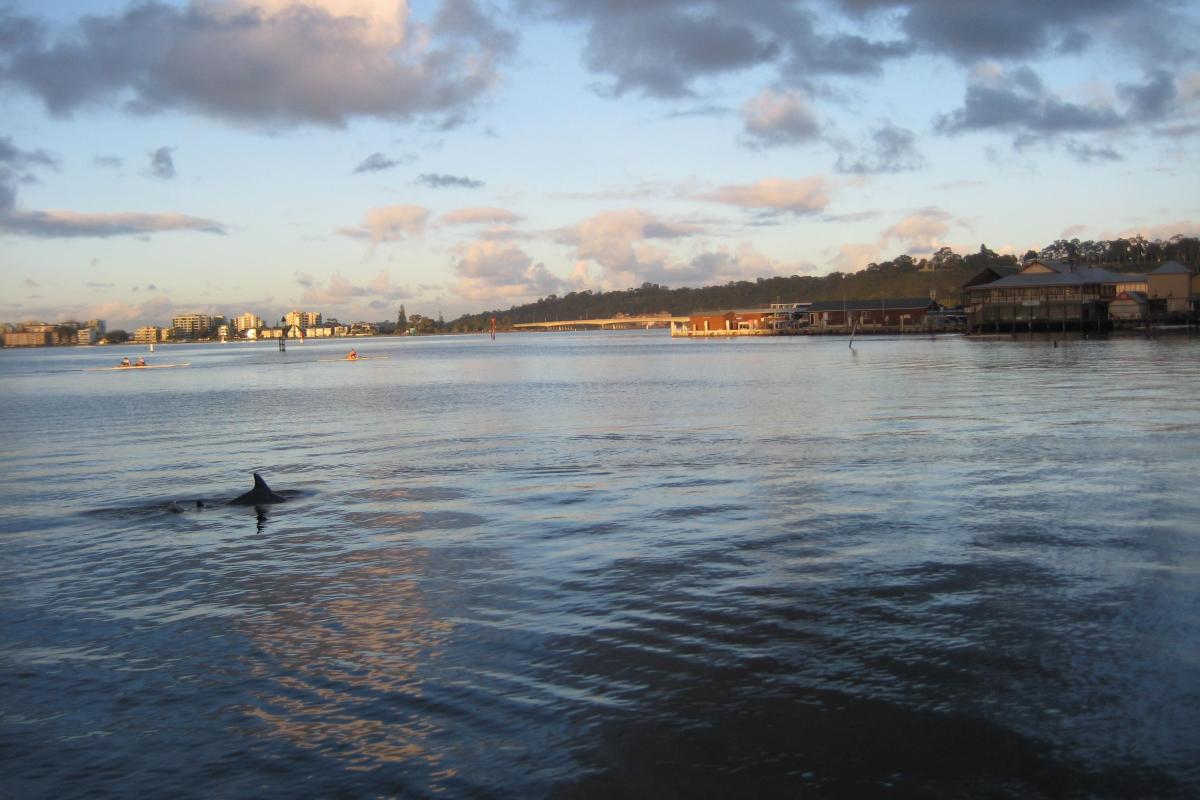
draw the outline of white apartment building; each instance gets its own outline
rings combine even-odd
[[[246,312],[233,318],[233,324],[236,331],[241,334],[248,330],[257,329],[264,327],[264,321],[259,317],[251,312]]]
[[[202,314],[185,314],[173,317],[171,326],[177,335],[190,338],[208,335],[214,321],[211,316]]]
[[[142,344],[149,343],[155,343],[161,340],[161,333],[159,328],[155,326],[144,326],[136,329],[131,337],[133,342]]]
[[[320,312],[306,311],[299,311],[293,310],[284,315],[284,323],[285,327],[290,327],[295,326],[301,328],[320,327],[322,320],[322,316]]]

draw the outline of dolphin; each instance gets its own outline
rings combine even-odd
[[[238,505],[257,506],[261,505],[287,502],[286,498],[272,491],[267,484],[258,473],[253,473],[254,481],[254,488],[230,501],[231,505]]]

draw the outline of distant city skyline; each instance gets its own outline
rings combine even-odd
[[[0,9],[0,321],[106,318],[111,329],[166,324],[178,314],[258,315],[269,324],[286,310],[311,309],[345,321],[394,319],[398,310],[448,318],[571,291],[621,289],[649,281],[677,288],[770,276],[851,271],[902,253],[925,257],[943,246],[1020,254],[1062,238],[1200,236],[1200,135],[1200,8],[1173,0],[958,2],[873,0],[611,3],[575,1],[222,0],[127,3],[105,0],[15,1]]]

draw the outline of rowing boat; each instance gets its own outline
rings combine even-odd
[[[144,365],[121,365],[110,367],[87,368],[83,371],[135,371],[157,369],[178,368],[190,366],[190,362],[182,362],[184,363]]]

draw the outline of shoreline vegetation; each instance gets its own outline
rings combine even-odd
[[[883,297],[930,297],[943,305],[958,306],[964,284],[986,267],[1016,267],[1025,261],[1038,258],[1073,263],[1120,272],[1137,273],[1171,259],[1194,269],[1200,266],[1200,238],[1177,235],[1165,240],[1147,240],[1140,236],[1097,241],[1060,239],[1038,250],[1029,249],[1021,256],[996,253],[983,244],[976,253],[961,256],[947,246],[919,259],[903,253],[885,262],[871,262],[857,272],[833,272],[823,276],[776,276],[702,287],[674,289],[648,282],[637,288],[604,292],[581,291],[559,296],[553,294],[531,303],[465,315],[449,322],[452,328],[485,332],[494,316],[499,331],[516,324],[654,314],[686,315],[702,311],[766,307],[773,303],[807,301],[861,300]]]
[[[1134,275],[1170,259],[1195,270],[1200,266],[1200,238],[1177,235],[1165,240],[1147,240],[1140,236],[1098,241],[1058,240],[1038,251],[1030,249],[1020,259],[1014,254],[999,254],[981,244],[978,252],[963,256],[946,246],[920,260],[904,253],[884,262],[873,262],[857,272],[833,272],[823,276],[774,276],[701,287],[672,288],[647,281],[637,288],[608,291],[574,291],[561,296],[553,294],[522,305],[463,315],[453,320],[406,314],[402,305],[396,320],[357,324],[348,327],[369,332],[317,337],[280,336],[280,331],[264,329],[258,340],[325,338],[352,339],[374,336],[470,333],[512,332],[517,325],[610,318],[687,315],[711,310],[761,308],[782,302],[856,300],[892,297],[927,297],[946,307],[960,306],[965,284],[986,268],[1014,268],[1031,259],[1047,259]],[[121,330],[102,331],[89,342],[78,341],[79,323],[26,323],[22,326],[5,325],[5,346],[67,346],[79,344],[148,344]],[[46,338],[36,343],[10,344],[8,336],[33,327],[41,329]],[[221,341],[215,330],[208,336],[171,336],[154,340],[153,344]],[[246,340],[230,335],[228,341],[241,343]],[[1136,332],[1146,333],[1144,324]]]
[[[969,332],[958,329],[932,330],[921,328],[890,326],[883,329],[858,329],[853,332],[854,338],[961,336],[977,340],[1058,340],[1121,338],[1156,338],[1160,336],[1200,336],[1200,324],[1159,324],[1116,327],[1100,332],[1034,330],[996,333],[989,331]],[[851,331],[841,326],[836,328],[810,329],[785,333],[776,333],[768,331],[716,332],[709,336],[693,335],[685,338],[710,339],[733,338],[749,336],[850,337]],[[518,335],[538,335],[548,332],[627,332],[644,330],[669,331],[666,324],[648,328],[641,326],[626,328],[597,328],[548,331],[524,329],[505,330],[500,332]],[[413,334],[392,332],[350,337],[327,337],[313,341],[342,341],[347,340],[407,338]],[[140,342],[106,342],[90,344],[46,345],[46,347],[109,347],[120,348],[141,347]],[[219,344],[218,339],[192,339],[186,340],[159,342],[157,346],[180,347]],[[445,330],[421,334],[420,337],[486,335],[487,331],[463,330]],[[228,344],[244,346],[276,346],[275,340],[228,340]],[[4,349],[31,349],[13,346]]]

